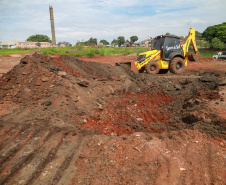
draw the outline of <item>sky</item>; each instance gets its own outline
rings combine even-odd
[[[37,34],[47,35],[52,39],[51,33],[49,9],[49,5],[53,6],[56,39],[57,43],[61,41],[66,41],[74,44],[79,41],[87,41],[90,37],[97,38],[98,42],[103,39],[109,42],[122,36],[129,40],[131,36],[137,35],[140,41],[163,34],[168,32],[175,35],[182,36],[186,36],[190,27],[194,27],[195,30],[202,32],[209,26],[220,24],[226,21],[226,13],[225,9],[226,5],[226,0],[137,0],[0,0],[0,42],[15,41],[25,41],[29,36]]]

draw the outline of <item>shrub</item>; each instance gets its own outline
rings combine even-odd
[[[103,48],[99,49],[98,49],[96,53],[100,56],[103,56],[105,52]]]
[[[221,50],[225,48],[225,44],[224,43],[219,40],[221,39],[219,39],[215,37],[215,38],[212,39],[210,45],[211,48],[214,49],[220,49]]]
[[[91,57],[92,57],[96,54],[95,53],[96,50],[92,48],[87,48],[86,52],[86,56]]]
[[[84,53],[80,51],[79,51],[75,53],[71,53],[72,56],[76,57],[80,57],[84,56]]]

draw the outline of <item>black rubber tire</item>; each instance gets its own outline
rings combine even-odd
[[[179,57],[176,57],[172,59],[170,63],[170,71],[175,74],[180,74],[184,72],[185,68],[185,63],[183,59]]]
[[[160,68],[157,62],[151,61],[153,62],[149,62],[145,67],[146,71],[150,74],[157,74],[159,72]]]

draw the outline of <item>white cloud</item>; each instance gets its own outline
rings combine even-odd
[[[178,35],[186,35],[190,26],[201,32],[204,31],[207,27],[215,24],[219,24],[225,21],[226,13],[225,14],[226,0],[199,0],[174,0],[170,2],[166,0],[153,1],[147,0],[86,0],[36,0],[32,1],[28,0],[0,0],[0,40],[4,41],[15,40],[24,40],[34,34],[43,34],[47,35],[51,38],[50,22],[49,17],[49,4],[53,5],[57,42],[65,40],[74,44],[77,40],[87,40],[91,37],[97,38],[98,40],[105,39],[110,42],[119,36],[125,36],[126,39],[133,35],[137,35],[141,41],[149,36],[155,36],[169,32]]]

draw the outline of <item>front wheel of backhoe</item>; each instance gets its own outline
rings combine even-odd
[[[180,74],[184,72],[185,68],[185,63],[183,59],[179,57],[175,57],[170,63],[170,71],[175,74]]]
[[[153,62],[149,62],[145,67],[146,71],[150,74],[157,74],[159,72],[160,68],[157,62],[151,61]]]

